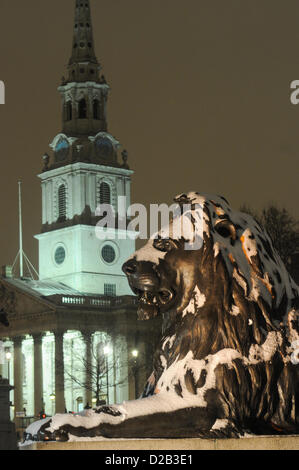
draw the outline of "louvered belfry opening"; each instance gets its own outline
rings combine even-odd
[[[111,204],[111,194],[110,187],[108,183],[103,182],[100,186],[100,204]]]
[[[60,221],[65,220],[66,220],[66,188],[64,184],[63,184],[59,186],[58,191],[58,218]]]

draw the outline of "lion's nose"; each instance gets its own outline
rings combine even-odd
[[[122,269],[123,271],[127,276],[135,274],[137,269],[137,265],[136,260],[132,259],[133,260],[129,260],[123,264]]]
[[[122,267],[123,272],[127,275],[130,285],[135,288],[144,291],[156,291],[159,286],[159,279],[157,275],[153,269],[153,263],[145,261],[137,261],[134,258],[127,261]]]

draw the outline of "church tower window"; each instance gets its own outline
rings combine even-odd
[[[104,284],[104,295],[107,296],[112,296],[112,297],[116,296],[116,285],[114,284]]]
[[[66,218],[66,188],[64,184],[63,184],[59,186],[58,191],[58,216],[59,220],[65,220]]]
[[[66,107],[66,119],[67,121],[71,121],[72,119],[72,102],[70,101],[68,101]]]
[[[100,186],[100,204],[111,204],[111,192],[109,184],[105,182],[102,182]]]
[[[93,116],[95,120],[99,120],[100,118],[100,103],[98,99],[95,99],[93,102]],[[91,72],[93,72],[92,70]]]
[[[79,119],[86,119],[87,115],[87,106],[86,101],[84,98],[79,101]]]

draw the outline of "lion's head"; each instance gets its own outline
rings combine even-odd
[[[190,192],[176,197],[175,201],[182,207],[187,205],[187,211],[182,210],[181,215],[173,219],[169,227],[164,228],[142,248],[136,252],[123,267],[132,290],[139,296],[139,304],[138,315],[140,319],[148,319],[159,314],[164,315],[166,327],[179,320],[192,330],[189,341],[201,341],[202,346],[191,344],[187,346],[196,351],[198,357],[214,352],[224,347],[231,347],[248,356],[251,346],[263,344],[269,331],[278,331],[283,327],[288,329],[288,344],[283,344],[286,349],[290,343],[298,340],[298,323],[296,309],[298,303],[299,291],[298,287],[291,278],[277,253],[274,249],[270,238],[254,218],[249,215],[234,211],[223,197],[206,195]],[[186,225],[182,236],[175,236],[177,224]],[[197,246],[195,242],[202,238],[202,243]],[[189,248],[193,242],[193,249]],[[250,352],[254,354],[254,347]]]

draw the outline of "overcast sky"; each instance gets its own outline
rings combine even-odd
[[[118,0],[91,0],[96,52],[111,90],[108,108],[109,130],[129,152],[129,164],[135,171],[133,182],[133,203],[171,202],[174,195],[183,191],[193,190],[224,195],[236,209],[244,202],[259,210],[270,201],[275,201],[299,218],[298,197],[299,107],[290,103],[290,82],[299,78],[299,2],[295,0]],[[1,199],[0,264],[11,264],[18,249],[17,181],[20,177],[23,182],[24,235],[25,251],[37,265],[37,241],[32,238],[41,228],[41,199],[40,182],[36,176],[42,169],[42,156],[55,135],[61,131],[61,104],[57,89],[71,53],[75,0],[0,0],[0,79],[6,84],[6,104],[0,106]]]

